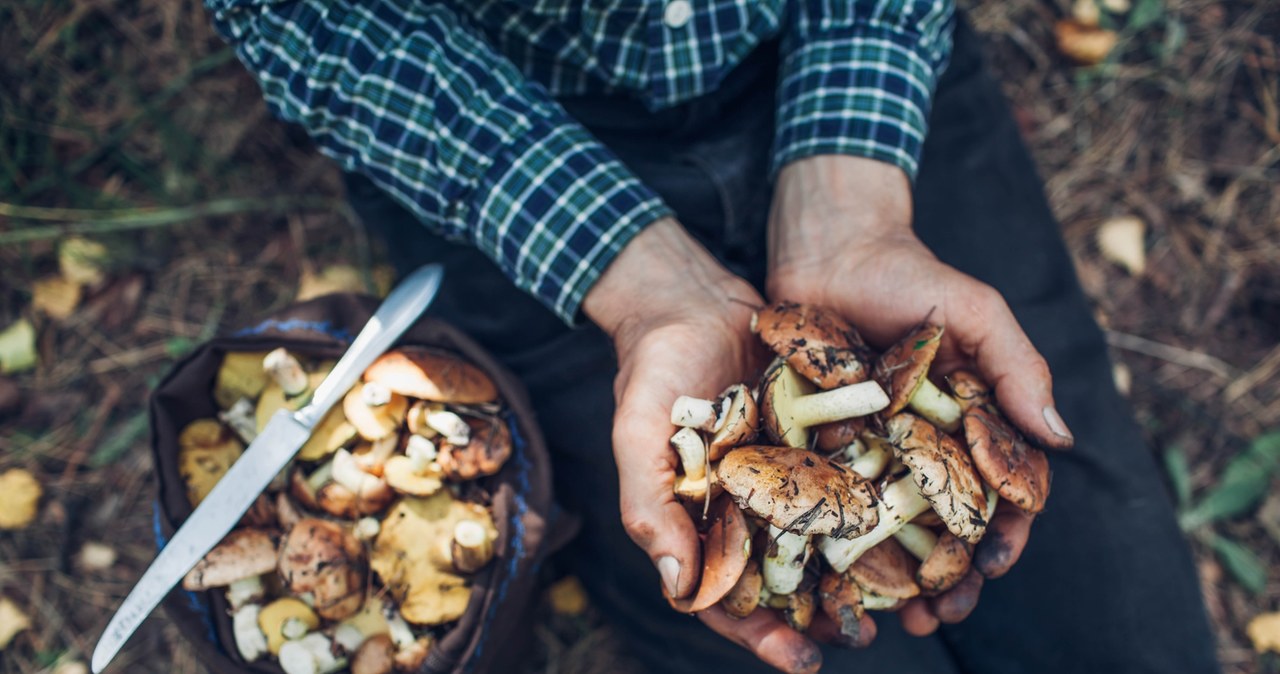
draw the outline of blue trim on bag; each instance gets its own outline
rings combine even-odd
[[[221,647],[218,641],[211,613],[211,609],[200,593],[183,590],[189,602],[189,607],[194,613],[198,614],[207,630],[206,638],[220,649]],[[158,553],[168,544],[168,539],[163,532],[160,503],[153,500],[153,529]]]
[[[520,561],[526,556],[525,536],[526,530],[524,518],[528,510],[527,495],[531,489],[529,474],[532,465],[525,452],[526,441],[523,437],[512,413],[508,411],[505,415],[513,440],[513,458],[518,469],[517,474],[514,512],[511,517],[511,537],[513,553],[508,560],[506,571],[496,589],[496,598],[490,603],[481,627],[481,633],[476,645],[473,658],[464,664],[464,670],[471,671],[475,662],[479,661],[485,646],[486,639],[490,632],[489,627],[499,607],[503,605],[510,584],[517,575]],[[536,571],[536,559],[535,566],[530,572]]]
[[[277,331],[286,333],[304,331],[319,333],[339,341],[349,343],[354,339],[348,329],[335,327],[329,321],[306,321],[298,319],[281,320],[275,319],[267,319],[254,326],[245,328],[233,333],[232,337],[245,337],[259,335],[269,331]]]

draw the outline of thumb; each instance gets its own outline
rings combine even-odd
[[[628,390],[619,406],[614,423],[613,443],[619,478],[622,523],[630,538],[647,553],[659,571],[666,593],[673,598],[688,596],[696,587],[700,577],[701,563],[699,539],[692,521],[684,508],[675,498],[673,490],[677,455],[667,442],[670,435],[669,407],[649,397],[646,392]]]

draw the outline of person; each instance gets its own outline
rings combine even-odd
[[[652,671],[812,671],[977,672],[1209,672],[1217,669],[1195,574],[1149,452],[1111,381],[1107,352],[1015,124],[984,65],[975,35],[947,0],[632,0],[612,3],[508,0],[206,0],[216,25],[260,83],[274,115],[301,125],[347,173],[350,200],[402,270],[433,260],[447,267],[445,286],[432,312],[469,332],[526,382],[553,454],[558,497],[584,521],[566,560],[638,656]],[[832,307],[882,347],[927,315],[946,326],[940,366],[973,366],[995,385],[1001,409],[1035,442],[1052,450],[1053,493],[1030,538],[1031,518],[1001,509],[975,554],[975,570],[955,589],[935,599],[910,601],[899,616],[851,636],[816,628],[803,636],[766,611],[738,621],[713,608],[692,619],[670,611],[661,591],[682,597],[692,590],[700,563],[694,524],[672,495],[676,458],[668,445],[670,404],[681,394],[711,397],[731,383],[754,381],[763,362],[749,316],[768,297]]]

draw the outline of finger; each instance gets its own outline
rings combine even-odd
[[[692,520],[673,495],[676,454],[667,444],[671,429],[669,421],[669,405],[656,400],[657,396],[633,385],[624,394],[615,417],[613,443],[619,473],[620,505],[623,525],[632,540],[647,553],[659,571],[665,592],[672,597],[684,597],[691,593],[697,584],[701,566],[698,538]]]
[[[943,623],[952,624],[960,622],[966,618],[972,611],[976,607],[984,580],[983,576],[972,568],[967,575],[953,588],[929,601],[930,607],[937,619]]]
[[[922,637],[932,634],[939,627],[939,620],[931,611],[926,600],[922,598],[912,598],[900,609],[898,613],[905,631],[913,636]]]
[[[1055,449],[1069,449],[1075,440],[1056,409],[1052,392],[1052,380],[1048,365],[1021,328],[1007,304],[998,292],[988,286],[977,286],[978,290],[965,290],[966,299],[957,301],[961,310],[948,317],[949,327],[963,351],[974,359],[982,375],[994,386],[1000,407],[1013,423],[1034,440],[1043,446]]]
[[[982,540],[977,544],[974,557],[974,567],[986,578],[993,579],[1004,575],[1018,560],[1027,543],[1034,516],[1002,501],[990,523]]]
[[[806,634],[815,640],[824,643],[847,649],[859,649],[870,645],[875,639],[877,632],[877,627],[875,621],[869,614],[865,613],[861,616],[858,622],[850,625],[851,629],[848,633],[844,632],[836,622],[824,613],[820,611],[814,618]]]
[[[784,672],[805,673],[817,672],[823,662],[821,652],[812,641],[790,627],[773,610],[759,609],[742,619],[732,618],[719,605],[698,613],[697,617],[715,632],[749,650],[764,662]]]

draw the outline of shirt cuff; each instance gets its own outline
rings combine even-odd
[[[674,214],[656,193],[639,181],[614,155],[577,124],[558,124],[549,118],[537,117],[527,120],[532,127],[521,130],[526,142],[504,149],[494,159],[480,186],[482,198],[467,200],[474,204],[470,213],[459,213],[473,232],[498,238],[494,241],[475,241],[484,249],[499,251],[495,258],[517,285],[532,294],[569,324],[581,323],[580,305],[593,284],[633,237],[654,221]],[[509,232],[522,232],[521,237],[504,236]],[[484,227],[476,226],[481,219],[486,222]]]
[[[778,124],[773,153],[772,176],[791,161],[822,154],[845,154],[880,160],[901,167],[914,182],[925,135],[931,98],[941,67],[922,50],[917,36],[888,27],[863,25],[808,38],[783,57],[779,87]]]

